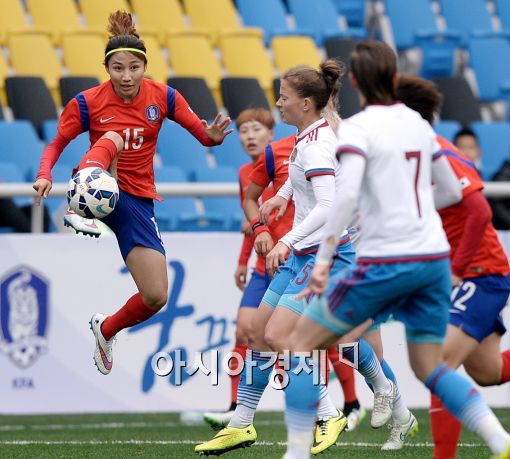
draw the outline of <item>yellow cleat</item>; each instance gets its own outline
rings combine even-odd
[[[200,444],[195,447],[195,452],[204,455],[220,455],[226,452],[239,448],[244,448],[252,445],[257,440],[257,434],[253,425],[249,425],[249,426],[242,428],[227,427],[219,431],[210,441]]]
[[[496,456],[492,456],[492,459],[510,459],[510,440],[509,440],[505,449],[502,453]]]
[[[319,420],[316,424],[314,436],[314,441],[311,450],[311,454],[315,455],[323,452],[335,444],[340,435],[346,427],[348,422],[346,417],[339,410],[339,415],[325,420]]]

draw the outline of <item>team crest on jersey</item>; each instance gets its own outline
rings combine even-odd
[[[20,266],[3,277],[0,281],[0,351],[7,355],[14,364],[21,368],[26,368],[32,365],[42,353],[47,351],[47,343],[46,334],[48,326],[48,282],[29,268]]]
[[[151,105],[146,108],[146,116],[147,120],[153,122],[158,120],[160,115],[158,106],[154,105]]]

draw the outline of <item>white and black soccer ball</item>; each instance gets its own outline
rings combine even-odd
[[[94,167],[89,167],[79,171],[70,179],[67,194],[67,199],[70,209],[80,216],[87,218],[101,218],[105,217],[113,211],[119,198],[119,191],[117,183],[114,177],[108,172],[100,168]]]

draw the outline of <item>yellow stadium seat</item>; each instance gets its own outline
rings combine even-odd
[[[220,41],[220,46],[222,53],[224,65],[229,77],[252,77],[257,78],[261,86],[264,90],[269,101],[273,102],[272,91],[272,84],[275,74],[271,61],[261,38],[246,36],[223,36]]]
[[[39,33],[11,33],[8,38],[8,45],[12,67],[13,67],[17,76],[41,76],[51,90],[57,105],[60,105],[60,98],[58,90],[58,81],[63,72],[62,66],[53,47],[51,40],[47,35]]]
[[[155,36],[145,34],[141,37],[143,40],[147,50],[147,59],[148,61],[146,74],[153,79],[166,84],[169,74],[169,67],[164,56],[157,40]]]
[[[146,36],[143,31],[147,28],[152,28],[157,34],[160,45],[164,45],[169,32],[180,32],[188,29],[184,19],[184,14],[179,0],[132,0],[131,2],[133,9],[137,16],[142,35]]]
[[[271,46],[275,64],[278,71],[283,74],[292,67],[299,65],[308,65],[317,69],[321,61],[321,57],[319,51],[314,42],[310,37],[304,36],[277,36],[272,39]]]
[[[18,0],[0,0],[0,44],[6,44],[7,37],[11,31],[20,31],[30,29],[30,28],[25,19],[22,3]]]
[[[189,77],[201,77],[206,81],[208,86],[212,91],[218,105],[222,105],[220,90],[220,80],[222,76],[222,69],[220,64],[209,41],[204,36],[198,35],[185,35],[168,36],[167,44],[171,66],[176,76]]]
[[[88,27],[98,28],[105,31],[108,24],[108,18],[110,14],[118,10],[130,12],[130,9],[127,0],[80,0],[81,11],[85,17],[86,21]]]
[[[32,22],[35,26],[45,28],[51,31],[52,37],[55,43],[59,44],[63,31],[78,30],[82,29],[79,18],[79,13],[76,4],[73,0],[27,0],[28,9],[32,18]]]
[[[106,81],[109,77],[103,65],[105,44],[103,37],[99,34],[83,31],[81,32],[72,32],[64,33],[62,39],[62,48],[65,66],[67,67],[70,76],[91,76],[95,77],[101,82]]]
[[[204,30],[208,31],[214,44],[217,44],[221,35],[234,33],[255,36],[262,38],[263,34],[262,29],[251,27],[244,28],[239,21],[236,10],[231,0],[184,0],[184,7],[191,22],[192,27],[201,31]]]
[[[9,76],[9,68],[7,63],[4,58],[2,53],[0,53],[0,100],[5,107],[6,103],[5,84],[5,78]]]

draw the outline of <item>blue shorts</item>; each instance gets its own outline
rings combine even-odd
[[[143,198],[134,196],[120,189],[119,199],[113,212],[100,220],[104,223],[113,231],[116,236],[123,259],[125,260],[132,249],[138,245],[156,250],[165,255],[165,251],[157,225],[154,213],[154,204],[152,199],[148,198]]]
[[[464,279],[458,288],[452,292],[449,320],[450,324],[459,328],[475,339],[480,342],[488,336],[495,332],[504,334],[506,330],[502,320],[501,313],[507,302],[510,292],[510,276],[490,275],[481,277]]]
[[[269,285],[271,280],[268,274],[262,275],[256,271],[253,271],[250,280],[245,289],[240,303],[240,307],[245,307],[258,308],[267,289]]]
[[[291,253],[284,266],[280,268],[280,272],[276,273],[261,301],[274,308],[278,305],[285,307],[300,315],[302,314],[308,302],[303,298],[298,300],[294,297],[306,288],[309,282],[314,265],[317,252],[316,249],[314,252],[302,255]],[[355,253],[349,238],[347,241],[338,246],[332,265],[330,273],[335,275],[346,268],[354,264]]]
[[[391,316],[405,324],[408,343],[443,343],[448,321],[448,309],[450,304],[451,280],[449,258],[430,261],[414,261],[385,264],[356,264],[333,278],[327,293],[321,298],[313,298],[304,314],[340,337],[370,318],[378,322],[384,321]]]

